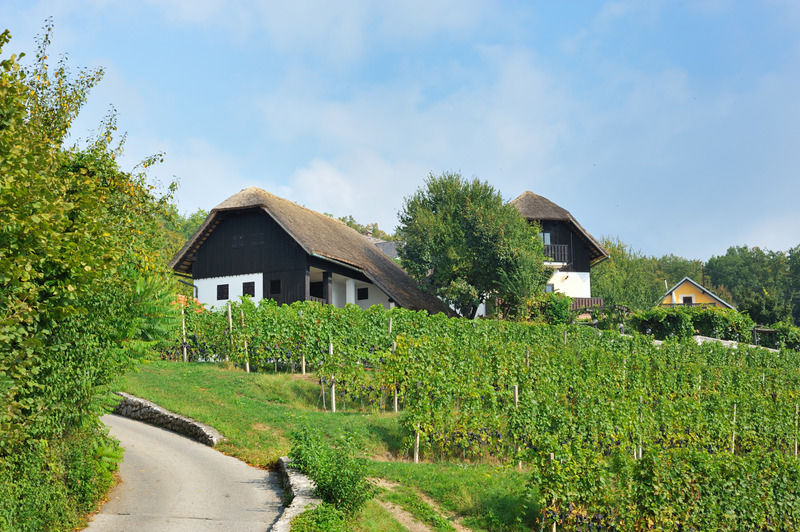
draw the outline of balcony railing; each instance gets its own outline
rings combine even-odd
[[[544,256],[554,262],[565,263],[569,263],[569,245],[563,244],[548,244],[544,246]]]
[[[328,302],[323,298],[312,296],[308,296],[308,300],[311,301],[315,301],[320,303],[325,304]]]
[[[571,306],[571,310],[579,310],[587,308],[599,307],[603,307],[604,303],[603,298],[599,297],[590,297],[588,298],[572,298]]]

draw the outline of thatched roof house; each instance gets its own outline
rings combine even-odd
[[[545,248],[545,254],[548,258],[545,264],[554,270],[547,286],[548,290],[562,293],[578,300],[576,305],[591,306],[602,304],[602,300],[591,298],[590,267],[608,258],[609,254],[597,240],[574,218],[570,212],[546,198],[527,191],[510,202],[530,222],[537,222],[541,229],[541,235]]]
[[[246,293],[257,298],[270,297],[284,303],[312,299],[339,306],[351,302],[365,307],[372,304],[397,305],[412,309],[451,313],[450,309],[435,296],[421,291],[415,281],[401,268],[366,238],[340,221],[254,187],[249,187],[230,197],[215,207],[198,230],[175,256],[169,266],[178,273],[191,276],[198,287],[198,297],[203,303],[211,305]]]

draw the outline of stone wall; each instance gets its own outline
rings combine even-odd
[[[225,438],[218,431],[193,419],[175,414],[151,402],[123,392],[116,393],[124,399],[114,409],[115,414],[136,420],[172,431],[209,446],[213,447]]]
[[[286,456],[279,459],[279,469],[284,486],[290,493],[292,497],[291,504],[286,507],[281,516],[272,527],[270,530],[274,532],[289,532],[291,528],[291,520],[306,510],[313,508],[322,502],[320,499],[314,495],[315,484],[309,477],[289,465],[289,460]]]

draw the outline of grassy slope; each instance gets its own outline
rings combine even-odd
[[[348,404],[347,410],[333,414],[322,410],[320,388],[311,376],[248,373],[215,365],[156,362],[142,365],[139,372],[128,374],[119,385],[122,390],[153,401],[166,408],[213,426],[229,439],[218,448],[255,466],[271,467],[279,456],[288,454],[290,433],[303,422],[317,428],[328,438],[336,438],[346,430],[355,433],[368,455],[381,458],[370,463],[370,475],[386,478],[420,490],[448,510],[463,517],[466,525],[476,529],[508,529],[518,520],[530,527],[535,523],[531,511],[525,516],[523,489],[528,477],[512,469],[481,464],[431,463],[415,464],[385,459],[403,455],[405,451],[396,413],[355,413]]]

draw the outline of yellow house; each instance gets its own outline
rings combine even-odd
[[[660,305],[665,307],[678,306],[715,306],[721,308],[726,308],[733,309],[734,307],[688,277],[685,277],[668,291],[662,298]]]

